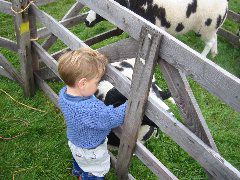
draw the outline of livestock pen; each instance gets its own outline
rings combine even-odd
[[[81,3],[86,5],[117,25],[132,37],[107,46],[99,49],[99,51],[107,54],[112,62],[122,59],[136,57],[144,59],[148,61],[158,59],[157,61],[161,67],[174,98],[182,113],[188,128],[171,116],[154,105],[154,100],[149,99],[145,113],[169,136],[203,166],[210,173],[209,176],[213,176],[219,178],[234,178],[239,179],[239,172],[220,156],[203,117],[189,86],[186,76],[190,76],[201,85],[227,103],[239,112],[239,79],[228,73],[218,66],[207,59],[203,59],[200,55],[185,45],[174,38],[133,13],[124,9],[116,3],[107,0],[100,2],[103,4],[97,4],[85,1],[77,2],[62,21],[67,25],[70,21],[72,25],[84,21],[85,14],[76,15],[83,6]],[[18,51],[22,58],[22,76],[17,72],[5,58],[1,56],[1,65],[3,66],[5,75],[19,82],[24,87],[26,97],[34,93],[34,77],[38,86],[46,92],[56,105],[57,96],[43,80],[52,76],[57,78],[58,74],[56,69],[57,65],[56,60],[42,47],[49,47],[51,43],[56,40],[56,36],[72,49],[84,46],[90,45],[113,35],[120,34],[118,29],[105,33],[84,42],[80,40],[68,30],[50,16],[37,8],[32,2],[29,6],[29,12],[21,16],[20,13],[15,15],[16,20],[16,32],[18,39],[17,43],[2,38],[4,48],[7,47],[12,50]],[[136,154],[157,176],[167,178],[177,178],[168,170],[141,144],[134,139],[138,129],[133,127],[139,123],[141,117],[135,121],[128,121],[133,118],[135,114],[130,115],[123,130],[119,129],[116,133],[128,135],[128,137],[122,137],[119,153],[118,160],[112,157],[113,163],[120,177],[126,177],[127,167],[131,158],[134,147],[136,144]],[[136,103],[136,94],[128,95],[135,91],[129,91],[130,84],[120,73],[109,65],[106,78],[114,84],[121,93],[128,97],[131,102]],[[52,34],[51,38],[46,41],[43,46],[36,42],[36,37],[41,38],[41,32],[45,36]],[[41,21],[47,28],[40,29],[38,33],[35,24],[35,17]],[[44,62],[49,68],[40,69],[38,65],[38,59]],[[12,5],[16,13],[20,10],[18,2],[14,1]],[[30,32],[24,29],[28,20],[29,15],[30,28]],[[110,10],[116,13],[116,17],[109,19]],[[142,81],[133,79],[133,90],[135,83],[139,83]],[[134,28],[131,28],[132,21],[137,21]],[[22,5],[28,6],[29,2],[24,1]],[[10,7],[8,2],[1,2],[6,6]],[[146,83],[150,80],[150,75],[144,82]],[[129,112],[135,112],[134,109],[129,108]],[[146,94],[148,89],[146,89],[141,93]],[[54,53],[53,57],[62,53]],[[122,147],[130,146],[127,150]],[[106,7],[112,7],[102,11]],[[206,144],[203,143],[199,138],[201,138]],[[139,46],[140,41],[143,46]],[[142,55],[142,50],[146,52]],[[151,74],[152,68],[148,72]],[[143,111],[143,107],[138,109]],[[213,148],[208,148],[207,144]],[[140,100],[143,104],[144,99]],[[129,134],[132,138],[129,140]],[[205,74],[202,73],[203,68]],[[127,129],[130,127],[134,129]]]

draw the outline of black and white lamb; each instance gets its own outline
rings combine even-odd
[[[111,83],[105,80],[104,80],[99,83],[99,84],[97,92],[95,94],[97,98],[103,101],[107,105],[112,105],[116,107],[126,102],[127,98],[120,93]],[[162,91],[156,84],[154,76],[152,82],[152,83],[149,95],[153,97],[158,105],[160,107],[172,114],[169,108],[162,100],[168,99],[172,102],[174,103],[174,101],[171,97],[171,94],[167,91]],[[138,138],[141,142],[145,142],[147,140],[151,137],[157,134],[157,129],[158,127],[145,115],[144,115],[141,127],[139,133]],[[111,64],[130,80],[132,80],[133,69],[135,61],[134,57],[133,59],[130,59],[124,60],[120,62],[116,62]],[[119,146],[120,140],[116,137],[114,133],[111,132],[108,137],[108,144],[112,146],[112,147],[116,147]]]
[[[127,7],[134,12],[148,20],[152,23],[168,32],[173,35],[183,34],[191,30],[195,31],[198,36],[201,36],[201,38],[205,43],[205,47],[202,53],[204,57],[211,51],[212,56],[214,56],[218,53],[217,46],[217,32],[219,28],[223,23],[226,18],[227,13],[228,9],[228,0],[136,0],[114,0],[123,6]],[[88,15],[86,19],[86,26],[92,26],[104,19],[91,10]]]

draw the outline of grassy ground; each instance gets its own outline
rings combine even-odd
[[[70,175],[71,161],[71,155],[67,146],[67,142],[63,117],[59,111],[45,96],[42,91],[38,90],[33,98],[25,99],[21,87],[17,84],[3,77],[0,77],[0,135],[6,137],[18,136],[12,140],[0,140],[0,179],[75,179]],[[240,114],[236,112],[218,99],[210,94],[190,79],[190,83],[197,100],[220,152],[223,157],[240,171],[240,144],[239,140],[240,120]],[[200,165],[166,135],[162,132],[158,138],[153,138],[146,143],[146,145],[162,163],[168,167],[179,179],[206,179],[206,175]],[[213,61],[236,76],[240,78],[240,48],[235,48],[220,36],[218,45],[219,49],[219,55]],[[82,24],[71,28],[71,31],[83,40],[114,27],[105,21],[92,28],[87,28]],[[55,18],[59,20],[73,4],[75,0],[62,0],[55,3],[42,7],[43,10],[50,14]],[[136,157],[134,157],[129,171],[138,179],[157,179],[155,175],[148,170]],[[15,40],[13,23],[11,17],[0,13],[0,35]],[[204,44],[191,32],[186,35],[178,38],[199,52],[203,49]],[[16,68],[19,69],[19,62],[18,55],[11,52],[4,48],[0,48],[0,52],[13,63]],[[127,33],[123,35],[109,39],[93,46],[94,49],[116,41],[123,38],[127,37]],[[234,32],[238,29],[238,25],[227,20],[224,27]],[[237,0],[231,0],[230,7],[236,12],[240,12],[240,2]],[[158,84],[166,88],[166,86],[159,69],[156,69]],[[52,52],[59,50],[66,46],[59,41],[49,50]],[[61,83],[49,82],[49,85],[57,92],[64,85]],[[5,92],[9,93],[13,98],[20,102],[36,108],[35,110],[21,105],[9,97]],[[115,173],[113,170],[107,175],[107,179],[116,179]],[[179,119],[177,107],[170,106]]]

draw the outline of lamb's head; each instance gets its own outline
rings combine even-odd
[[[104,20],[105,20],[105,19],[96,13],[94,11],[90,10],[87,17],[85,21],[85,25],[89,27],[93,27],[96,24]],[[117,2],[121,5],[125,7],[129,7],[129,1],[127,0],[114,0]]]
[[[101,17],[101,16],[94,12],[95,11],[90,10],[87,17],[85,21],[85,25],[89,27],[92,27],[96,24],[104,20],[105,20],[105,19]]]

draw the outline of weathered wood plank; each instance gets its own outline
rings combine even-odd
[[[110,44],[101,48],[97,49],[99,52],[105,54],[108,58],[110,63],[126,59],[136,57],[136,53],[138,48],[138,42],[132,38],[126,38],[128,39],[121,40],[112,44]],[[70,50],[69,48],[66,48],[54,53],[51,55],[54,59],[58,59],[63,53]],[[84,42],[87,44],[88,39]],[[96,42],[97,41],[93,40],[94,41]],[[94,39],[94,37],[92,38]]]
[[[39,21],[45,26],[56,36],[60,39],[69,47],[73,50],[77,49],[81,47],[89,47],[75,35],[61,24],[52,17],[46,13],[40,10],[37,6],[33,5],[32,4],[33,9],[32,7],[34,13]]]
[[[109,61],[110,63],[122,60],[136,57],[139,44],[137,41],[132,38],[126,38],[128,39],[121,40],[115,43],[107,45],[107,46],[97,49],[99,52],[105,54],[109,59]]]
[[[13,11],[11,9],[12,4],[13,3],[2,0],[0,0],[0,12],[11,15],[14,15]]]
[[[227,18],[228,18],[238,23],[240,23],[240,14],[230,10],[228,10]]]
[[[52,57],[58,61],[58,60],[62,54],[63,55],[65,52],[70,51],[72,50],[69,48],[65,48],[63,49],[62,49],[58,51],[51,54]]]
[[[92,1],[94,0],[78,0],[100,15],[126,32],[132,37],[137,40],[139,40],[141,30],[142,26],[148,26],[158,31],[164,35],[160,51],[158,55],[176,68],[184,71],[187,75],[191,75],[195,81],[197,81],[199,84],[210,92],[217,96],[235,109],[235,110],[240,111],[240,79],[239,79],[226,71],[219,66],[214,63],[206,58],[204,58],[198,53],[189,47],[172,36],[151,23],[127,9],[127,8],[120,6],[117,2],[110,0]]]
[[[58,67],[58,62],[50,55],[49,54],[46,50],[43,49],[41,45],[36,42],[32,42],[33,47],[39,57],[53,72],[55,74],[60,78],[60,76],[58,72],[57,65]]]
[[[118,28],[115,28],[115,29],[107,31],[108,32],[104,32],[100,34],[86,40],[85,43],[90,46],[97,43],[109,38],[113,36],[117,36],[121,34],[122,34],[123,31]]]
[[[9,73],[1,66],[0,67],[0,76],[3,76],[11,80],[15,81],[15,79],[13,79]]]
[[[59,21],[59,23],[60,23],[67,28],[71,27],[80,23],[81,22],[82,22],[86,19],[87,15],[87,13],[83,13],[83,14],[75,16],[76,17],[72,17],[62,21]],[[45,38],[51,34],[51,31],[49,30],[45,27],[38,29],[38,33],[39,39],[44,38]]]
[[[31,41],[36,41],[38,39],[37,36],[37,28],[36,17],[34,13],[33,12],[32,6],[30,6],[28,10],[29,18],[30,35]],[[32,51],[31,50],[33,65],[33,71],[35,71],[39,70],[40,65],[40,61],[39,60],[36,52],[33,47],[31,47]],[[31,45],[33,45],[32,43]]]
[[[19,73],[9,61],[1,54],[0,55],[0,67],[1,65],[4,69],[12,78],[13,79],[18,82],[22,87],[24,83],[22,78],[21,77]]]
[[[233,33],[222,28],[219,28],[218,32],[216,33],[221,36],[222,36],[228,40],[229,42],[235,46],[240,46],[240,37],[234,34]]]
[[[81,22],[82,22],[86,19],[87,15],[87,13],[83,13],[83,14],[78,15],[74,17],[72,17],[62,21],[59,21],[59,23],[60,23],[67,28],[71,27],[80,23]],[[40,39],[43,38],[45,38],[51,34],[51,31],[49,30],[45,27],[38,29],[38,34]]]
[[[59,82],[63,81],[57,76],[56,75],[51,69],[46,66],[47,67],[40,68],[38,72],[39,76],[44,80],[53,80]]]
[[[0,46],[1,46],[10,50],[15,51],[13,52],[18,52],[18,48],[17,43],[9,39],[2,37],[0,37]]]
[[[240,172],[222,157],[208,146],[179,121],[168,113],[162,108],[157,106],[158,103],[149,95],[145,115],[150,119],[165,133],[169,136],[179,145],[191,156],[200,163],[200,165],[206,169],[214,178],[219,179],[231,180],[234,179],[239,180],[240,176]],[[130,90],[130,81],[111,65],[108,65],[105,77],[104,78],[113,84],[125,97],[129,98]]]
[[[141,34],[141,39],[139,43],[139,48],[134,68],[133,73],[130,96],[128,100],[128,106],[127,106],[125,118],[123,126],[123,132],[124,132],[121,136],[119,149],[118,154],[117,167],[117,171],[118,179],[123,179],[123,180],[127,179],[128,168],[136,143],[138,135],[138,131],[139,131],[144,113],[145,105],[147,101],[150,87],[154,70],[155,61],[157,58],[160,44],[161,36],[150,29],[145,28],[143,27]]]
[[[34,95],[35,93],[35,89],[33,73],[32,65],[31,46],[30,40],[29,21],[28,13],[29,12],[25,11],[20,14],[15,14],[14,19],[17,42],[19,50],[18,51],[20,56],[21,62],[20,60],[21,68],[21,76],[23,80],[24,84],[23,89],[24,87],[24,93],[25,97],[29,97]],[[28,2],[28,0],[22,0],[21,3],[17,0],[13,0],[12,3],[13,9],[18,12],[19,11],[27,6]]]
[[[138,141],[136,143],[136,147],[135,152],[138,158],[153,172],[161,179],[168,180],[177,180],[178,178],[173,174],[157,159],[143,144]]]
[[[34,73],[35,80],[38,86],[43,90],[50,100],[54,103],[57,108],[58,106],[58,96],[51,88],[41,77],[36,70]]]
[[[82,8],[84,7],[81,3],[77,2],[76,2],[69,10],[62,19],[63,20],[70,18],[77,15]],[[51,34],[49,38],[42,44],[43,49],[47,50],[48,49],[56,42],[57,38],[57,37],[52,34]]]

